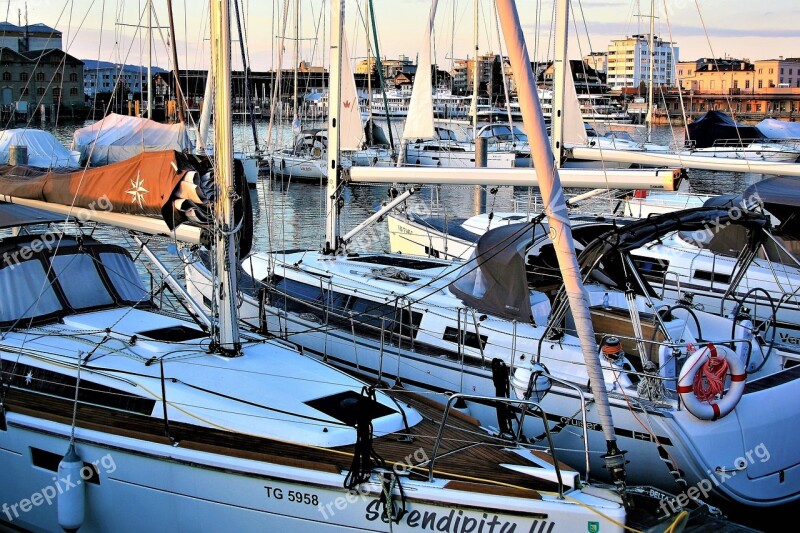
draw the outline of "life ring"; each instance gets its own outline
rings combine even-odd
[[[716,420],[725,416],[733,410],[741,398],[745,387],[747,373],[741,357],[734,351],[724,346],[716,346],[710,343],[694,352],[683,365],[677,387],[677,391],[687,409],[696,417],[703,420]],[[723,391],[728,368],[731,373],[731,383],[727,392],[718,400],[711,399]],[[702,369],[704,374],[697,374]]]

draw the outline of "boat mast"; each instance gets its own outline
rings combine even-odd
[[[556,4],[555,39],[555,45],[553,67],[553,106],[551,116],[551,133],[550,142],[552,146],[552,151],[555,156],[555,164],[557,168],[561,168],[563,156],[564,123],[565,105],[565,86],[567,82],[567,76],[571,76],[571,69],[567,69],[568,50],[569,1],[565,0]],[[578,106],[580,114],[580,105],[578,101]]]
[[[588,297],[583,286],[573,240],[569,219],[558,170],[554,164],[553,152],[548,141],[546,127],[537,92],[537,88],[514,0],[496,0],[501,23],[513,72],[517,83],[520,107],[526,132],[530,137],[531,155],[539,179],[539,185],[558,262],[564,282],[564,287],[574,319],[589,377],[590,386],[597,406],[597,412],[607,442],[607,453],[604,457],[609,473],[620,488],[624,488],[625,477],[624,452],[620,452],[616,444],[613,423],[589,309]],[[568,0],[559,0],[558,11],[566,13]]]
[[[370,51],[371,50],[370,39],[369,19],[370,15],[370,4],[369,0],[365,0],[365,31],[366,41],[367,63],[367,92],[368,96],[367,109],[367,121],[369,125],[369,137],[367,140],[367,144],[371,146],[374,145],[372,105],[372,63]]]
[[[180,72],[178,64],[178,58],[176,45],[174,19],[173,14],[172,0],[167,0],[169,28],[170,34],[170,42],[172,50],[173,69],[175,78],[175,87],[176,109],[178,119],[180,123],[186,124],[186,117],[184,107],[184,100],[180,83]]]
[[[148,92],[146,105],[147,109],[148,119],[152,119],[153,103],[152,78],[152,4],[152,0],[148,0],[147,4],[148,16],[148,24],[147,37],[148,47],[147,84]]]
[[[654,58],[655,54],[654,49],[654,23],[655,15],[654,10],[655,0],[651,0],[650,14],[649,55],[649,73],[648,96],[648,109],[646,117],[647,125],[647,133],[646,140],[650,143],[652,131],[653,97],[654,67]]]
[[[295,0],[294,4],[295,8],[294,17],[294,28],[295,32],[294,51],[293,85],[293,119],[292,126],[295,134],[299,134],[301,127],[298,112],[298,79],[299,57],[299,0]],[[331,101],[329,97],[329,108],[331,104]]]
[[[389,110],[382,63],[380,57],[380,52],[377,34],[377,30],[374,15],[375,10],[371,0],[367,0],[370,7],[370,17],[369,22],[372,27],[372,32],[375,49],[375,56],[376,62],[375,66],[378,74],[387,126],[387,130],[393,157],[397,157],[393,136]]]
[[[337,229],[338,217],[338,209],[339,157],[339,149],[340,123],[339,119],[341,99],[342,41],[345,5],[343,0],[331,0],[331,7],[330,80],[329,84],[327,168],[326,215],[326,240],[323,252],[330,254],[336,253],[339,243],[339,238]]]
[[[478,94],[478,73],[479,63],[478,59],[479,49],[479,30],[478,26],[479,4],[479,0],[474,0],[474,48],[475,56],[474,54],[473,83],[473,88],[471,106],[471,117],[473,129],[473,139],[476,143],[477,129],[477,116]]]
[[[249,79],[249,66],[245,46],[245,36],[242,27],[239,9],[238,0],[232,0],[234,5],[235,11],[237,29],[239,40],[241,57],[242,61],[244,89],[245,105],[251,127],[253,138],[255,151],[260,153],[257,131],[250,92]]]
[[[232,200],[234,188],[234,167],[231,111],[231,50],[229,0],[211,0],[211,46],[217,111],[214,122],[214,160],[217,192],[215,209],[216,221],[214,240],[215,268],[217,276],[217,284],[215,288],[218,316],[216,347],[221,354],[231,356],[239,355],[241,348],[239,333],[237,301],[236,264],[236,244]]]

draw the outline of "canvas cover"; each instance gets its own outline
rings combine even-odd
[[[775,176],[760,180],[746,188],[742,195],[749,204],[760,203],[771,214],[777,218],[779,222],[777,233],[795,238],[800,238],[800,221],[797,216],[798,207],[800,207],[800,178],[787,176]]]
[[[774,119],[764,119],[755,126],[764,136],[770,139],[800,139],[800,123],[796,122],[792,122]]]
[[[769,220],[766,215],[744,210],[719,207],[698,207],[652,216],[645,219],[633,221],[610,231],[590,242],[579,256],[579,264],[584,278],[589,275],[609,286],[623,291],[629,286],[639,294],[643,291],[652,297],[657,297],[655,290],[642,278],[642,286],[638,283],[630,283],[630,266],[622,258],[633,251],[674,232],[680,232],[682,237],[702,248],[708,248],[718,236],[719,240],[714,245],[719,249],[730,246],[733,239],[738,239],[739,234],[726,231],[729,226],[737,226],[746,230],[749,246],[755,247],[765,239],[765,233],[756,230],[769,227]]]
[[[719,140],[741,140],[744,144],[763,139],[764,135],[754,126],[749,126],[736,122],[727,114],[717,111],[710,111],[688,125],[688,138],[693,141],[696,148],[706,148],[714,146],[715,142]]]
[[[101,166],[126,160],[142,152],[151,152],[168,150],[183,151],[192,151],[185,124],[162,124],[149,119],[121,115],[113,113],[91,125],[74,131],[71,149],[81,152],[81,164],[88,162],[94,166]]]
[[[461,270],[458,279],[450,284],[450,291],[465,303],[481,312],[527,323],[533,321],[525,265],[525,251],[534,239],[534,227],[542,228],[529,223],[502,226],[488,231],[477,242],[473,253]]]
[[[124,161],[100,167],[68,171],[46,171],[28,166],[0,165],[0,195],[34,200],[86,209],[104,210],[115,213],[162,218],[170,230],[187,221],[204,228],[213,222],[212,210],[215,200],[215,181],[212,161],[208,158],[170,150],[157,152],[143,152]],[[241,162],[235,159],[233,180],[236,193],[233,211],[236,224],[240,229],[238,255],[242,258],[249,253],[252,244],[253,222],[251,199]]]
[[[55,168],[77,168],[79,164],[79,154],[69,150],[64,146],[50,133],[46,131],[35,129],[18,128],[0,131],[0,163],[8,163],[11,146],[23,146],[27,147],[28,165],[46,169]]]

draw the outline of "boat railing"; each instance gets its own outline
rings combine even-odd
[[[513,407],[523,406],[527,409],[537,411],[542,420],[548,444],[549,452],[552,458],[553,466],[556,475],[559,499],[564,499],[564,483],[548,423],[546,413],[539,403],[529,400],[525,400],[458,393],[449,396],[444,410],[428,467],[428,479],[432,482],[434,478],[434,467],[447,423],[450,412],[456,402],[470,401],[488,403],[506,404]]]

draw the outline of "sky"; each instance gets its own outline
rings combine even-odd
[[[676,43],[681,60],[729,56],[751,60],[800,56],[800,3],[795,0],[771,0],[762,3],[749,0],[655,0],[655,34]],[[26,16],[30,24],[40,22],[62,30],[65,49],[75,57],[136,64],[147,64],[146,28],[136,26],[148,24],[144,0],[12,0],[0,3],[7,20],[16,24]],[[611,40],[649,31],[651,0],[572,0],[569,56],[575,59],[592,51],[605,51]],[[281,35],[285,34],[283,65],[294,63],[294,0],[288,0],[287,31],[282,31],[284,0],[240,0],[248,56],[252,70],[267,70],[277,64]],[[432,1],[428,0],[373,0],[381,58],[397,58],[403,55],[415,60]],[[453,59],[474,55],[474,0],[439,0],[434,35],[435,62],[446,69]],[[208,68],[208,0],[173,0],[179,68]],[[330,33],[327,0],[300,0],[299,58],[315,65],[327,64],[327,47]],[[531,59],[546,60],[553,55],[552,23],[553,0],[516,0]],[[354,59],[367,56],[364,23],[365,0],[346,0],[345,30]],[[492,1],[479,0],[479,52],[503,53],[505,45],[500,43]],[[155,0],[153,63],[166,68],[172,64],[167,46],[167,1]],[[239,43],[233,43],[234,69],[241,66]]]

